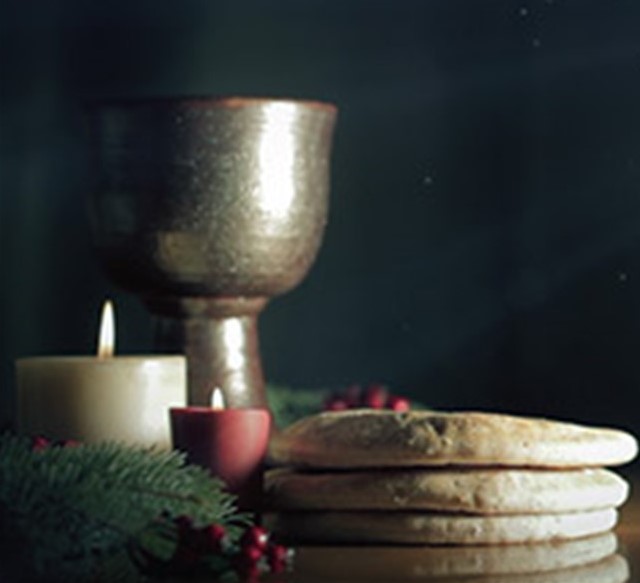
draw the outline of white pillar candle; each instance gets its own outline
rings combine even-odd
[[[186,360],[184,356],[147,355],[139,356],[113,356],[113,327],[107,309],[103,313],[98,356],[49,356],[18,359],[16,363],[18,416],[17,427],[19,433],[33,436],[40,435],[53,440],[76,440],[87,443],[114,441],[132,445],[151,446],[166,449],[171,447],[169,408],[185,406],[186,400]]]

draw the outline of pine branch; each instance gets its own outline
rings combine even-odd
[[[249,523],[248,516],[237,513],[234,497],[225,491],[221,482],[199,467],[186,465],[182,454],[175,452],[158,452],[110,444],[53,447],[33,452],[30,441],[6,434],[0,437],[0,562],[7,571],[7,565],[13,565],[15,571],[33,579],[55,573],[58,580],[93,580],[109,566],[126,579],[138,573],[134,556],[136,552],[162,560],[171,556],[177,544],[176,518],[185,515],[192,517],[194,525],[219,524],[224,526],[232,540]]]
[[[267,394],[270,409],[274,417],[275,426],[282,428],[305,416],[321,411],[323,407],[324,402],[331,393],[328,389],[296,389],[281,385],[271,384],[267,386]]]

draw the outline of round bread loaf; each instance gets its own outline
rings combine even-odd
[[[612,508],[591,511],[560,514],[537,515],[477,516],[434,513],[406,512],[302,512],[266,514],[268,527],[276,534],[296,542],[341,543],[434,544],[471,545],[491,544],[524,543],[579,538],[604,532],[613,528],[617,521],[617,512]]]
[[[638,446],[633,436],[620,430],[588,427],[564,422],[499,414],[468,412],[445,413],[432,411],[395,412],[386,410],[361,409],[338,412],[326,412],[305,418],[286,428],[271,440],[270,459],[277,464],[314,468],[365,468],[452,465],[474,466],[478,465],[521,466],[560,468],[617,465],[630,461],[637,454]]]
[[[554,572],[596,563],[615,554],[618,541],[613,533],[599,535],[568,541],[522,545],[448,546],[301,546],[296,549],[295,571],[304,574],[304,579],[327,581],[402,581],[415,579],[442,578],[448,582],[450,577],[487,576],[495,575],[516,576],[521,574]]]
[[[490,515],[497,514],[539,514],[562,513],[620,506],[628,497],[629,485],[616,474],[604,469],[550,470],[436,468],[432,469],[393,469],[383,470],[366,470],[347,472],[299,472],[281,468],[266,473],[265,484],[268,507],[277,510],[426,510]]]

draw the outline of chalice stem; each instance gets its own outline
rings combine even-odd
[[[156,313],[154,318],[155,348],[160,352],[182,352],[187,356],[188,400],[190,405],[210,406],[212,390],[218,386],[224,394],[226,406],[235,408],[254,407],[267,407],[267,402],[259,350],[257,312],[238,314],[218,313],[210,314],[197,312],[169,315]],[[215,299],[206,304],[216,304]]]

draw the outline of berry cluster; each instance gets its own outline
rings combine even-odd
[[[273,542],[268,531],[260,526],[251,526],[244,531],[237,545],[232,545],[223,526],[217,524],[213,524],[200,528],[195,528],[188,517],[182,517],[177,520],[178,532],[178,544],[171,562],[172,570],[182,574],[201,571],[211,558],[222,559],[227,565],[249,579],[268,571],[279,573],[287,569],[293,559],[293,550]]]
[[[183,572],[196,570],[205,556],[221,554],[225,551],[226,543],[226,532],[222,526],[213,524],[200,528],[193,527],[190,517],[182,516],[176,520],[178,532],[178,543],[170,564],[175,570]]]
[[[278,573],[284,571],[291,563],[293,556],[293,550],[270,540],[270,535],[267,530],[259,526],[254,526],[247,529],[243,534],[240,540],[240,548],[239,569],[246,573],[254,573],[258,572],[266,567],[273,572]]]
[[[324,411],[337,411],[360,408],[386,409],[401,412],[410,410],[410,403],[408,399],[397,395],[391,394],[385,386],[380,384],[371,384],[364,388],[359,385],[353,385],[340,392],[332,394],[325,402],[324,407]]]
[[[31,439],[31,447],[32,451],[39,451],[47,449],[51,447],[75,447],[81,444],[79,441],[73,440],[52,441],[42,436],[37,436]]]

